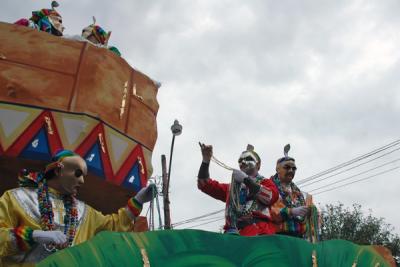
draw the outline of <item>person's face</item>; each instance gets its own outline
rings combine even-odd
[[[93,28],[90,26],[89,26],[84,29],[83,28],[82,37],[85,38],[91,42],[95,44],[99,44],[100,43],[93,34],[92,32]]]
[[[53,26],[59,33],[61,36],[65,28],[62,23],[62,18],[58,16],[56,16],[52,15],[54,16],[49,16],[49,20]]]
[[[278,176],[281,182],[286,183],[290,183],[293,179],[295,175],[297,168],[294,161],[285,161],[279,164],[278,163],[277,170]]]
[[[87,175],[87,166],[85,161],[81,157],[77,156],[72,156],[74,157],[69,157],[65,158],[62,162],[63,167],[58,169],[57,178],[59,183],[59,187],[62,194],[71,195],[77,195],[79,189],[84,183],[84,176]]]
[[[249,152],[246,152],[242,153],[238,161],[239,165],[241,171],[245,172],[247,175],[251,175],[252,176],[256,175],[260,167],[260,165],[254,155]]]

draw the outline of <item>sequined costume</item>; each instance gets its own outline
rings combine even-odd
[[[306,231],[306,221],[304,217],[292,217],[289,210],[296,207],[305,206],[306,204],[303,195],[298,187],[292,182],[286,188],[281,184],[279,179],[277,175],[270,177],[276,186],[279,192],[279,199],[272,205],[271,210],[271,214],[274,225],[277,233],[300,237],[303,237]]]
[[[250,197],[248,188],[243,184],[240,188],[240,206],[241,208],[240,213],[237,218],[237,226],[240,235],[249,236],[269,234],[273,234],[275,231],[270,219],[269,206],[277,200],[278,196],[278,191],[272,181],[261,176],[255,177],[256,181],[261,187],[259,192],[255,196]],[[229,208],[228,205],[230,198],[230,184],[225,183],[221,183],[210,178],[206,179],[198,179],[198,189],[214,198],[227,203],[226,212],[227,213]],[[229,216],[226,216],[226,222],[224,228],[227,231],[232,223],[228,220]]]
[[[40,222],[40,214],[38,205],[37,188],[17,188],[5,192],[0,199],[0,259],[3,266],[11,266],[21,263],[26,263],[21,266],[28,266],[43,259],[50,254],[43,245],[32,243],[27,235],[32,234],[32,230],[37,230],[42,229]],[[118,210],[117,214],[105,215],[79,200],[78,199],[76,204],[78,212],[76,233],[72,245],[77,245],[91,238],[99,232],[104,231],[132,231],[134,225],[133,221],[135,217],[139,215],[142,205],[133,199],[130,199],[127,206]],[[49,187],[49,195],[53,209],[55,230],[63,231],[65,226],[64,221],[65,210],[62,195]]]

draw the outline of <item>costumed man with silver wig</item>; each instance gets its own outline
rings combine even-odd
[[[260,167],[261,161],[253,146],[249,145],[246,150],[240,156],[238,161],[240,170],[233,169],[232,174],[232,181],[230,184],[226,183],[222,183],[210,178],[209,169],[209,165],[213,155],[213,149],[211,145],[200,144],[203,159],[198,174],[198,188],[203,192],[218,200],[226,202],[225,216],[226,220],[224,228],[226,233],[240,234],[244,236],[265,235],[274,233],[274,228],[270,219],[269,207],[278,199],[278,193],[276,187],[270,179],[266,179],[258,173]]]
[[[142,189],[133,197],[129,199],[126,206],[119,209],[117,214],[105,215],[75,198],[79,189],[84,183],[84,177],[87,173],[87,165],[83,158],[69,150],[62,150],[54,156],[51,163],[46,167],[44,172],[34,173],[23,170],[19,177],[19,188],[6,191],[0,199],[0,265],[11,266],[15,265],[22,266],[29,266],[42,260],[55,251],[84,242],[102,231],[133,231],[134,222],[141,211],[143,203],[150,201],[153,197],[154,183]]]
[[[15,22],[14,24],[25,26],[42,31],[49,33],[56,36],[62,36],[65,28],[62,23],[62,18],[60,14],[54,9],[60,5],[54,0],[51,4],[51,9],[42,9],[38,11],[33,11],[32,16],[29,20],[27,19],[21,19]]]
[[[284,157],[278,159],[276,165],[276,174],[270,178],[279,190],[279,200],[272,206],[271,211],[272,218],[274,222],[277,234],[283,234],[303,238],[306,231],[306,220],[310,213],[310,208],[306,206],[306,202],[304,198],[303,194],[293,181],[297,169],[294,158],[287,156],[290,149],[290,145],[289,144],[284,147]]]

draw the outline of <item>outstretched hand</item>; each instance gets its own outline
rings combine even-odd
[[[152,183],[147,186],[143,188],[136,194],[134,198],[139,202],[142,204],[150,201],[155,197],[157,193],[157,189],[155,184],[153,183]]]
[[[203,160],[203,162],[208,163],[209,163],[213,155],[213,149],[212,145],[206,145],[203,143],[199,143],[201,149]]]
[[[304,217],[308,216],[310,212],[310,208],[306,206],[302,206],[298,207],[292,208],[291,213],[293,217],[298,217],[296,216]]]

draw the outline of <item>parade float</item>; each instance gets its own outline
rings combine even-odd
[[[79,193],[79,198],[104,213],[114,212],[126,203],[127,199],[145,186],[152,172],[151,157],[157,137],[156,119],[158,108],[157,95],[159,84],[131,66],[112,49],[105,49],[90,42],[63,38],[27,27],[0,22],[0,148],[1,192],[18,186],[16,177],[22,167],[39,172],[50,161],[53,154],[60,149],[69,149],[83,157],[88,164],[88,174],[85,178],[85,185]],[[275,235],[269,236],[246,237],[193,230],[161,230],[136,233],[103,232],[87,242],[58,251],[41,262],[37,266],[338,266],[394,266],[393,258],[384,247],[360,246],[342,240],[333,240],[318,243],[314,234],[308,237],[312,242],[292,237]],[[138,232],[148,229],[146,219],[136,227]]]
[[[156,119],[158,104],[156,97],[159,85],[147,76],[131,67],[126,61],[109,50],[97,47],[87,42],[81,42],[55,36],[26,27],[0,22],[0,155],[0,164],[2,179],[0,186],[1,192],[17,186],[17,175],[22,167],[40,171],[58,149],[69,149],[82,156],[88,164],[89,174],[84,183],[89,185],[80,191],[80,198],[102,212],[109,213],[124,205],[128,196],[133,194],[144,186],[152,172],[151,156],[157,137]],[[106,199],[104,195],[113,196],[113,202]]]

